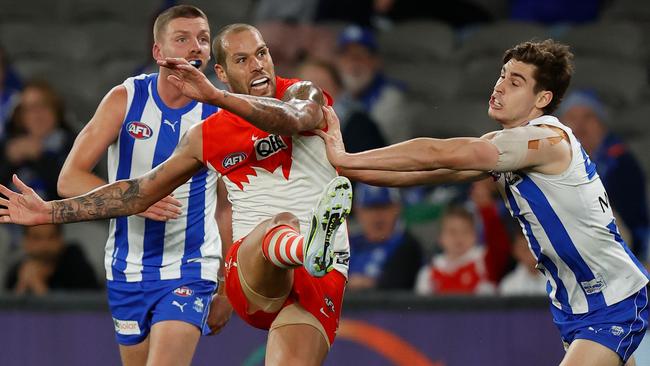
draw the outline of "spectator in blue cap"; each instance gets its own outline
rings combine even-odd
[[[413,289],[416,275],[422,263],[422,254],[420,245],[412,235],[408,232],[400,219],[401,205],[399,192],[396,188],[378,187],[357,183],[355,190],[354,211],[362,232],[350,237],[351,253],[348,288],[352,290],[373,289]]]
[[[639,259],[648,261],[647,252],[649,233],[649,223],[647,207],[646,181],[642,170],[637,160],[622,140],[609,130],[605,122],[609,120],[608,110],[595,93],[588,90],[579,90],[570,94],[562,103],[558,112],[559,119],[572,129],[593,162],[608,194],[611,205],[631,233],[631,244],[634,253]]]
[[[378,46],[375,36],[371,30],[357,26],[349,26],[342,31],[338,40],[338,65],[345,91],[340,102],[351,106],[356,105],[364,109],[378,124],[390,144],[410,138],[410,131],[405,120],[405,115],[407,111],[406,98],[402,86],[386,77],[382,71],[382,63],[378,50]]]

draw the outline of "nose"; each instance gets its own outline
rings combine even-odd
[[[251,60],[250,65],[252,71],[259,71],[263,69],[263,64],[262,60],[257,57],[251,57],[250,60]]]
[[[193,40],[191,46],[191,52],[194,53],[199,53],[201,52],[201,48],[199,40],[197,38],[193,38]]]
[[[495,84],[493,90],[498,93],[503,93],[503,83],[505,80],[506,79],[499,78]]]

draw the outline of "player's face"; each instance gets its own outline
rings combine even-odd
[[[153,50],[153,55],[156,60],[162,59],[167,57],[184,58],[189,61],[196,60],[201,60],[200,70],[204,70],[210,57],[210,30],[207,21],[202,18],[198,17],[196,18],[176,18],[169,21],[160,38],[154,45]]]
[[[476,233],[472,223],[465,218],[453,215],[444,218],[441,225],[440,239],[440,243],[443,249],[444,253],[453,258],[460,257],[473,247],[476,245]]]
[[[269,50],[259,32],[252,30],[244,30],[239,32],[232,32],[224,37],[223,42],[223,49],[226,55],[226,67],[216,66],[217,74],[222,81],[230,86],[232,92],[257,96],[271,97],[275,96],[276,88],[274,66]]]
[[[511,59],[507,63],[503,65],[500,75],[494,87],[489,103],[488,115],[506,128],[518,126],[543,114],[542,110],[550,101],[552,97],[552,93],[544,90],[536,93],[534,90],[536,83],[534,76],[536,66]]]

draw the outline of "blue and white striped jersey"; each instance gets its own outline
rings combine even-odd
[[[620,235],[604,188],[592,162],[570,129],[551,116],[543,116],[529,122],[529,125],[548,125],[560,128],[569,136],[572,152],[572,160],[566,171],[558,175],[550,175],[527,171],[520,171],[495,174],[499,188],[508,208],[520,224],[527,238],[531,250],[537,259],[539,268],[547,278],[547,292],[554,306],[568,313],[581,314],[618,303],[643,288],[648,281],[648,273],[630,251]]]
[[[182,203],[183,213],[179,218],[165,222],[158,222],[137,216],[121,217],[111,220],[105,254],[105,266],[108,280],[129,282],[183,278],[192,278],[216,281],[217,273],[221,260],[221,242],[215,221],[217,173],[204,169],[174,191],[174,197]],[[118,139],[108,148],[108,173],[110,182],[137,177],[149,171],[166,160],[173,152],[184,133],[191,127],[217,111],[216,107],[193,101],[181,108],[171,109],[164,104],[157,92],[158,73],[128,78],[123,84],[128,92],[126,115]]]

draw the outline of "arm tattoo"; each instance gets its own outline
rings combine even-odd
[[[96,220],[121,216],[125,216],[138,213],[143,210],[143,200],[144,196],[141,193],[141,179],[132,179],[125,181],[119,181],[79,197],[55,201],[52,202],[52,223],[61,223]]]
[[[271,98],[248,96],[252,110],[247,115],[243,116],[246,120],[263,130],[276,133],[289,135],[307,129],[313,129],[318,121],[311,121],[314,117],[305,113],[306,109],[298,107],[289,101],[301,101],[303,104],[311,102],[315,103],[320,106],[325,105],[325,99],[321,90],[309,82],[299,82],[288,88],[284,95],[282,100]]]

